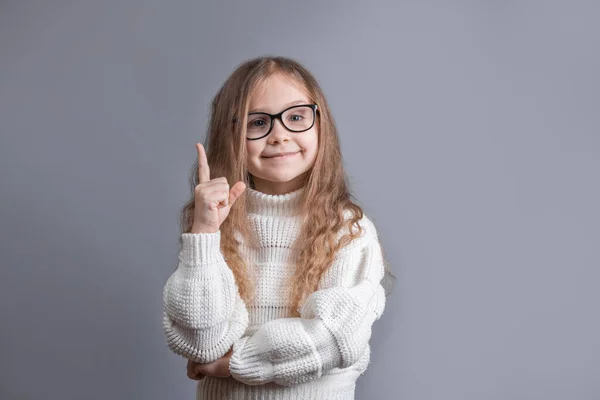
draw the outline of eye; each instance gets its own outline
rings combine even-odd
[[[290,116],[290,120],[294,121],[292,122],[297,122],[305,118],[304,117],[304,116],[297,114],[295,115]]]
[[[261,117],[256,117],[248,122],[248,127],[251,128],[262,128],[269,124],[268,123],[267,120],[266,122],[267,117]]]

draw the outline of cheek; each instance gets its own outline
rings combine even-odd
[[[318,145],[318,136],[315,132],[312,135],[304,137],[302,141],[299,143],[305,153],[305,156],[312,157],[316,156]]]
[[[249,159],[254,159],[258,158],[262,150],[257,144],[252,142],[253,141],[248,141],[246,145],[247,154]]]

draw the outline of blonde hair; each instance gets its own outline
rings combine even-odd
[[[293,316],[298,316],[298,308],[309,294],[317,289],[318,281],[331,264],[337,251],[363,232],[358,222],[363,216],[363,209],[353,201],[348,189],[336,127],[327,102],[317,81],[309,71],[298,62],[290,58],[275,56],[264,56],[248,60],[239,65],[224,83],[212,100],[205,146],[211,179],[225,176],[230,185],[242,180],[248,187],[252,187],[252,176],[248,173],[246,163],[246,136],[245,131],[250,97],[265,80],[274,74],[280,74],[300,85],[311,101],[318,105],[317,121],[319,146],[314,166],[310,169],[305,182],[301,202],[302,227],[294,245],[300,252],[295,260],[296,268],[291,280],[289,293]],[[241,255],[235,232],[239,232],[250,246],[259,246],[247,220],[246,195],[245,190],[232,207],[228,216],[221,226],[221,250],[235,278],[241,296],[248,304],[254,297],[254,284],[247,261]],[[197,159],[191,170],[191,197],[182,209],[180,224],[183,233],[189,233],[193,224],[194,210],[194,189],[198,184],[198,164]],[[389,265],[385,260],[386,278],[396,279],[389,270]],[[338,239],[338,233],[343,230],[349,232]],[[354,224],[358,231],[351,229]]]

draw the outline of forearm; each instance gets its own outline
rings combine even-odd
[[[316,379],[333,368],[345,368],[358,362],[369,342],[373,322],[381,315],[385,297],[384,291],[376,287],[364,303],[359,304],[341,296],[336,300],[323,298],[318,301],[329,301],[330,309],[335,315],[323,309],[319,315],[310,316],[306,314],[299,318],[285,318],[274,320],[262,325],[254,335],[242,337],[234,343],[234,350],[230,363],[231,374],[234,378],[251,385],[262,384],[273,381],[278,384],[289,386]]]
[[[254,335],[240,338],[234,345],[230,365],[231,373],[234,378],[251,385],[273,382],[283,385],[293,385],[319,378],[327,371],[334,368],[346,368],[360,360],[370,340],[372,325],[382,315],[385,305],[385,291],[380,283],[384,273],[384,268],[379,244],[374,237],[368,238],[338,258],[323,281],[321,288],[310,295],[301,306],[299,318],[283,318],[270,321],[260,326]]]

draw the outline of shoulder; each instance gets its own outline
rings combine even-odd
[[[360,234],[347,244],[340,249],[340,253],[358,248],[363,247],[367,244],[379,241],[378,232],[373,219],[363,211],[363,216],[350,226],[346,225],[339,231],[337,236],[338,240],[347,235],[350,234],[350,228],[354,233],[358,232],[358,227],[360,227]],[[351,210],[345,210],[344,214],[346,222],[354,216]]]
[[[357,222],[361,229],[360,234],[349,242],[343,245],[336,253],[331,264],[323,274],[319,283],[319,289],[337,286],[348,287],[352,287],[364,281],[379,282],[384,274],[381,245],[379,241],[376,227],[372,219],[363,212],[363,215]],[[348,233],[348,227],[344,227],[340,236]],[[357,231],[356,225],[352,225],[353,232]]]

